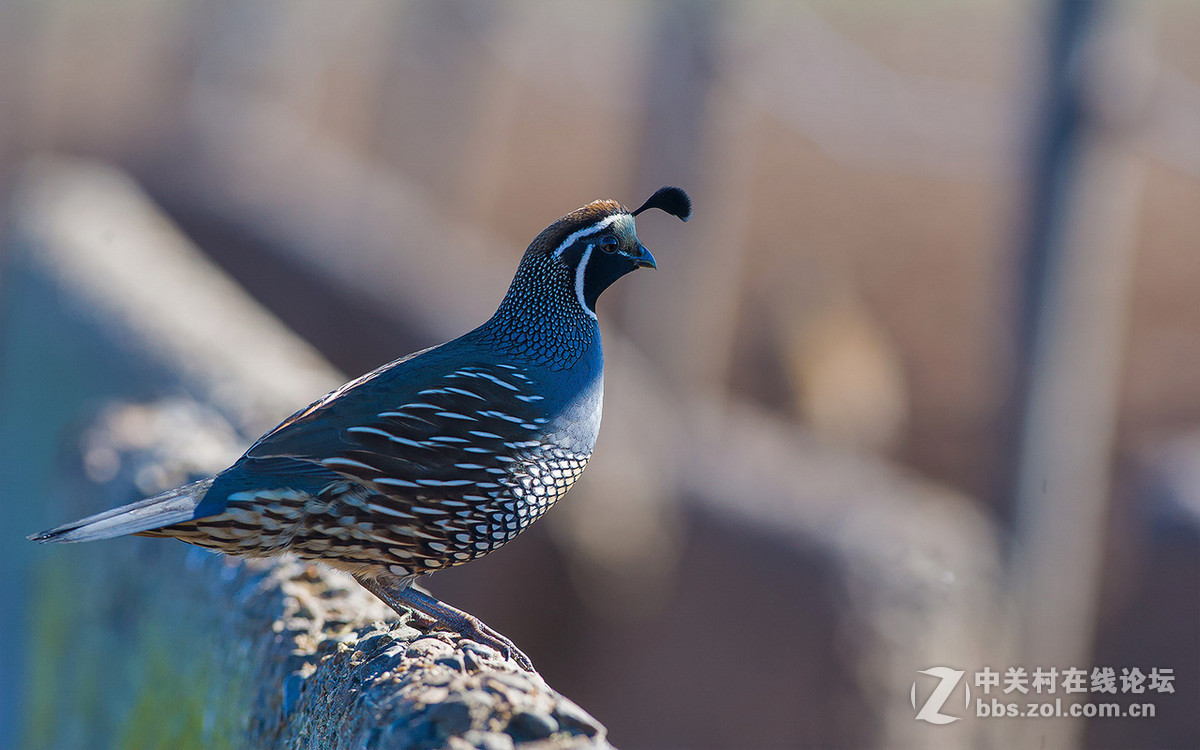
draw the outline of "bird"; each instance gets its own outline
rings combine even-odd
[[[638,239],[634,218],[652,208],[688,221],[692,200],[677,186],[658,189],[635,211],[611,199],[594,201],[555,220],[530,243],[495,314],[480,326],[451,341],[404,356],[347,383],[300,410],[255,441],[235,463],[215,475],[142,500],[29,536],[35,542],[82,542],[128,535],[167,537],[234,556],[269,557],[289,553],[343,570],[402,617],[417,615],[495,650],[532,672],[532,661],[508,638],[463,610],[445,603],[415,585],[422,576],[480,558],[510,542],[560,500],[584,471],[596,443],[602,413],[603,357],[596,307],[598,296],[616,280],[638,268],[657,268],[653,255]]]

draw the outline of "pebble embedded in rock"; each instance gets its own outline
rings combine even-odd
[[[514,750],[515,744],[512,738],[506,734],[494,732],[483,732],[474,730],[465,734],[463,739],[479,750]]]
[[[560,698],[553,713],[562,728],[574,734],[583,734],[590,737],[598,735],[603,729],[599,722],[575,703],[565,698]]]
[[[512,718],[506,730],[509,735],[517,742],[543,739],[550,736],[560,728],[558,723],[551,715],[538,711],[522,711]]]
[[[417,697],[423,703],[428,705],[435,704],[445,701],[449,696],[449,690],[444,687],[433,687],[419,693]]]
[[[477,655],[486,659],[492,659],[499,658],[500,654],[497,650],[488,646],[469,640],[464,639],[460,643],[460,647],[463,652],[472,653]]]
[[[534,687],[532,682],[522,674],[505,672],[495,672],[488,675],[485,686],[489,689],[502,694],[512,689],[527,693],[533,692]]]
[[[436,735],[442,738],[461,735],[465,733],[472,728],[472,724],[470,708],[466,703],[456,699],[451,699],[430,706],[425,712],[425,718],[434,728]]]
[[[386,642],[390,640],[389,634],[374,631],[357,641],[355,645],[356,649],[369,656],[377,649]]]
[[[497,699],[493,694],[481,689],[476,688],[468,690],[463,693],[463,698],[469,705],[486,707],[489,711],[495,706]]]
[[[427,670],[423,677],[422,682],[427,685],[432,686],[443,686],[448,685],[453,681],[454,677],[453,673],[443,669],[437,669],[433,670]]]
[[[464,671],[464,662],[462,657],[456,653],[452,653],[435,659],[434,663],[438,665],[444,666],[459,672]]]
[[[425,637],[417,640],[408,646],[408,653],[411,658],[428,657],[434,658],[451,653],[452,649],[449,645],[440,639],[429,637]]]

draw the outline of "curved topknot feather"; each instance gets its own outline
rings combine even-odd
[[[635,216],[648,209],[658,209],[677,217],[685,222],[691,217],[692,205],[689,196],[681,188],[673,186],[664,186],[651,195],[639,208],[630,213]]]

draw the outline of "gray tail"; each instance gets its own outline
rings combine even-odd
[[[148,531],[193,519],[197,506],[213,483],[213,478],[207,478],[146,499],[113,509],[27,537],[39,543],[60,542],[68,543],[89,541]]]

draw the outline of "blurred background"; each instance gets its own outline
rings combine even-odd
[[[660,266],[619,283],[600,304],[608,360],[605,426],[592,466],[570,498],[517,542],[480,563],[436,575],[428,586],[521,643],[550,683],[603,721],[617,747],[1005,746],[1167,747],[1200,745],[1200,111],[1200,5],[1193,2],[578,2],[113,0],[105,3],[0,1],[0,205],[12,225],[32,158],[81,157],[124,171],[201,251],[349,376],[465,331],[492,313],[528,240],[559,215],[602,196],[635,206],[661,184],[683,185],[696,204],[691,223],[646,214],[638,229]],[[1048,667],[1174,669],[1174,693],[1153,695],[1155,718],[1019,723],[972,718],[941,727],[916,720],[921,670],[942,665],[964,670]],[[32,517],[0,476],[6,545],[62,518]],[[21,640],[15,635],[1,678],[13,728],[23,721]],[[15,634],[23,611],[20,586],[5,596]],[[8,467],[30,459],[9,441]]]

